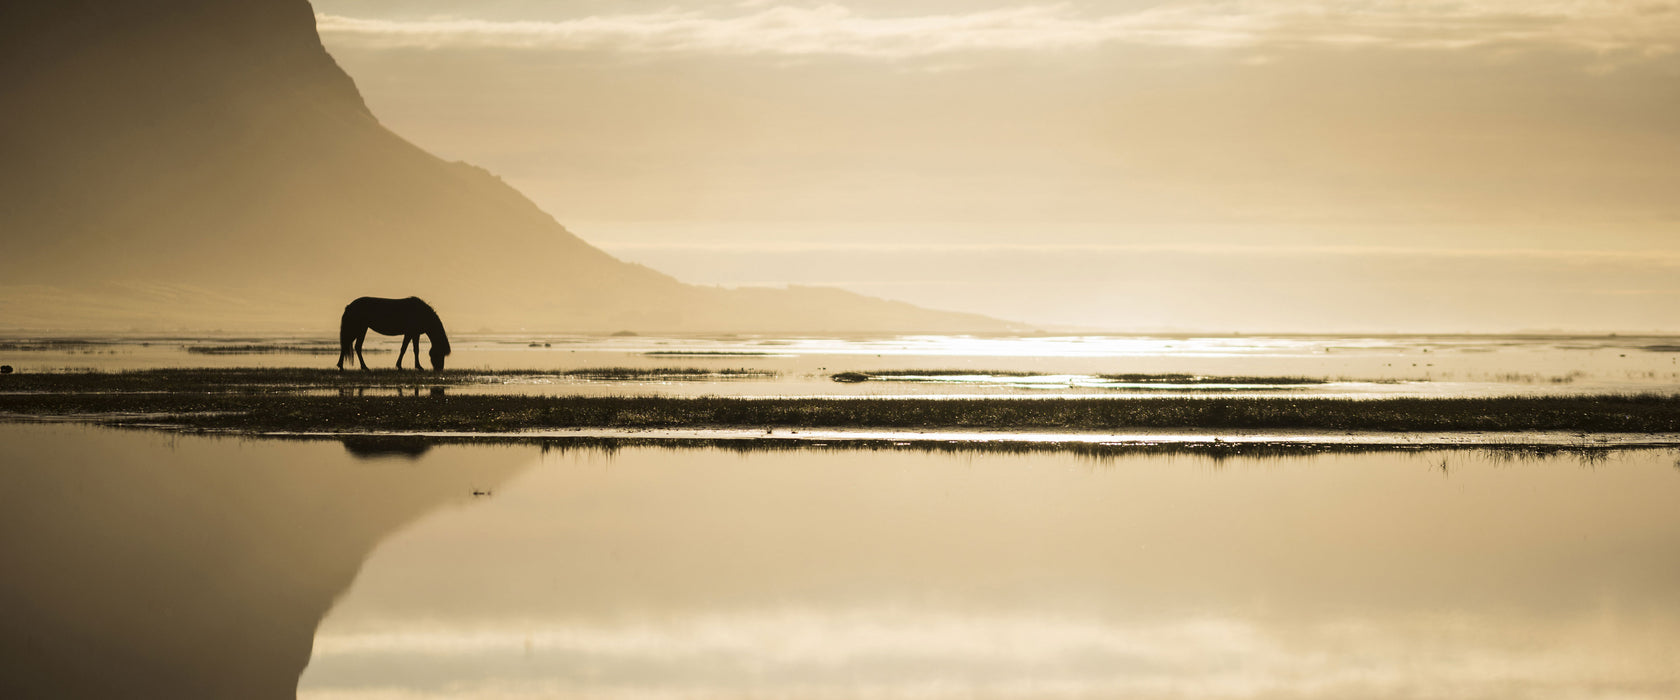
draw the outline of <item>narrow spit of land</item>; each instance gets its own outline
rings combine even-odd
[[[143,416],[147,423],[214,430],[328,432],[428,431],[502,432],[579,428],[671,429],[712,428],[803,428],[905,430],[976,430],[1032,432],[1121,431],[1140,429],[1240,429],[1351,431],[1568,431],[1588,433],[1680,433],[1680,395],[1628,395],[1467,398],[1400,398],[1364,400],[1290,397],[1245,398],[1189,397],[1092,399],[756,398],[614,396],[450,395],[440,387],[471,381],[485,373],[377,373],[241,369],[9,375],[0,381],[0,413],[21,416],[80,417],[118,422]],[[416,395],[355,395],[354,390],[367,387],[415,388]],[[318,389],[337,386],[344,395],[320,395]]]
[[[49,372],[8,375],[0,379],[0,392],[53,393],[57,394],[149,392],[188,393],[242,392],[249,393],[288,393],[303,390],[405,389],[459,386],[535,378],[594,380],[717,380],[777,377],[776,371],[746,368],[650,367],[604,367],[550,370],[450,370],[445,372],[376,370],[370,371],[323,369],[237,367],[233,368],[166,368],[108,372],[93,371]]]

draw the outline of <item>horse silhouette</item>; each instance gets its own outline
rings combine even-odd
[[[425,334],[431,343],[429,354],[435,371],[444,370],[445,357],[450,354],[450,344],[440,319],[430,306],[417,297],[398,299],[361,297],[346,306],[342,317],[340,334],[341,350],[337,366],[341,371],[352,350],[363,371],[368,369],[362,355],[362,349],[366,334],[369,329],[384,335],[400,335],[404,338],[397,362],[397,368],[401,369],[410,343],[413,344],[415,369],[423,369],[420,359],[419,336]]]

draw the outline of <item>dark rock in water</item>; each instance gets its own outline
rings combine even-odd
[[[856,383],[868,381],[871,377],[867,374],[858,372],[843,372],[832,375],[832,380],[836,382],[847,383]]]
[[[633,331],[625,330],[621,330],[611,334],[611,337],[637,337],[639,334]]]
[[[8,374],[13,373],[14,369],[11,365],[0,365],[0,374]]]

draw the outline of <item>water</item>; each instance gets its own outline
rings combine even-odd
[[[565,335],[499,336],[465,335],[455,338],[450,369],[550,371],[602,367],[684,367],[764,370],[774,376],[727,380],[586,380],[552,376],[496,377],[451,391],[490,393],[793,396],[1078,396],[1099,397],[1219,394],[1224,396],[1323,395],[1364,398],[1394,396],[1467,396],[1680,391],[1680,338],[1661,336],[1006,336],[898,336],[835,338],[747,336],[615,337]],[[332,367],[337,359],[332,340],[320,337],[264,337],[256,338],[86,338],[75,344],[44,344],[38,339],[0,340],[0,361],[27,372],[82,368],[116,370],[162,367]],[[1162,374],[1167,373],[1222,377],[1307,377],[1324,383],[1296,384],[1132,382],[1103,379],[1101,374]],[[874,380],[855,384],[832,382],[833,374],[886,370],[958,370],[967,374]],[[370,367],[394,366],[398,339],[369,336]],[[276,344],[287,351],[257,354],[206,354],[197,350]],[[991,372],[1038,373],[1030,377],[998,375]]]
[[[1223,459],[1160,452],[1095,459],[1057,452],[1014,454],[811,448],[760,451],[631,447],[614,450],[427,443],[413,439],[249,440],[59,425],[0,424],[0,611],[0,697],[83,697],[524,698],[1003,698],[1680,697],[1680,454],[1664,449],[1518,458],[1500,452],[1430,451]]]

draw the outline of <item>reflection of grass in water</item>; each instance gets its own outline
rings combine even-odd
[[[1112,381],[1128,383],[1156,383],[1196,385],[1201,384],[1242,384],[1265,385],[1299,385],[1326,384],[1328,380],[1300,376],[1278,377],[1224,376],[1213,376],[1182,374],[1129,374],[1099,374],[1099,378]]]
[[[642,354],[649,356],[685,356],[708,357],[716,356],[723,357],[734,357],[739,356],[756,357],[777,356],[779,353],[747,351],[683,351],[673,350],[671,351],[649,351]]]
[[[772,399],[496,395],[360,396],[308,396],[289,392],[273,383],[126,384],[121,390],[146,393],[114,393],[112,381],[130,375],[154,379],[170,375],[156,370],[142,373],[4,376],[0,391],[35,392],[0,395],[0,412],[34,415],[105,413],[175,414],[169,422],[197,428],[311,431],[439,430],[499,432],[542,428],[754,428],[787,427],[924,430],[1109,431],[1154,428],[1416,431],[1522,431],[1526,430],[1647,433],[1680,432],[1680,396],[1636,395],[1461,398],[1404,398],[1361,400],[1297,397],[1059,399],[794,398]],[[318,386],[375,386],[369,379],[386,379],[384,386],[424,386],[474,380],[475,374],[281,370],[270,374],[315,377]]]
[[[0,342],[0,351],[19,352],[46,352],[82,350],[95,346],[110,345],[106,342],[76,339],[44,339],[42,340],[16,341]]]
[[[1496,381],[1504,383],[1513,383],[1536,384],[1540,383],[1561,384],[1569,384],[1580,378],[1587,376],[1585,372],[1577,370],[1564,375],[1545,377],[1535,374],[1513,373],[1504,373],[1498,374],[1493,377]]]
[[[1127,373],[1090,375],[1098,379],[1114,382],[1136,384],[1209,385],[1304,385],[1327,384],[1328,380],[1297,376],[1289,377],[1212,376],[1176,373]],[[838,373],[831,376],[834,381],[849,383],[880,379],[889,381],[964,376],[1015,378],[1064,376],[1058,373],[962,369],[896,369],[861,372],[854,371]]]
[[[981,376],[1014,377],[1046,376],[1050,373],[1027,371],[979,370],[975,369],[897,369],[893,370],[872,370],[866,373],[860,373],[872,377],[896,377],[907,376],[928,377],[951,376]]]
[[[287,344],[248,344],[244,345],[186,345],[181,347],[187,352],[194,354],[219,355],[284,354],[337,355],[340,351],[339,347],[325,345]],[[363,354],[378,354],[391,352],[390,348],[363,347]]]
[[[103,354],[116,354],[120,351],[112,347],[118,344],[110,341],[78,339],[38,339],[32,340],[0,342],[0,352],[60,352],[68,354],[92,355]],[[150,345],[142,342],[141,346]]]
[[[678,368],[670,367],[658,368],[609,367],[605,368],[587,368],[566,370],[550,373],[556,375],[577,378],[599,380],[614,380],[676,378],[702,379],[715,377],[728,378],[743,378],[774,377],[780,375],[778,371],[743,368]]]

